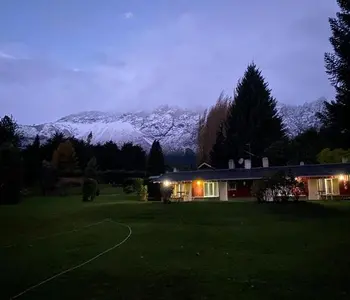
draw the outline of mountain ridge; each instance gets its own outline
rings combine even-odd
[[[53,122],[35,125],[19,125],[23,135],[29,144],[38,134],[42,140],[46,140],[56,132],[61,132],[67,136],[73,136],[80,139],[86,139],[91,131],[93,136],[92,141],[94,144],[107,142],[111,140],[118,144],[122,144],[126,142],[132,142],[139,145],[148,150],[155,139],[159,139],[165,152],[182,151],[188,148],[195,150],[196,145],[197,129],[199,119],[201,114],[198,110],[184,109],[176,106],[162,105],[150,111],[139,111],[127,113],[106,112],[98,111],[85,111],[68,115]],[[289,135],[294,136],[310,127],[314,127],[319,128],[320,124],[316,114],[323,111],[325,98],[321,98],[315,101],[305,103],[301,105],[290,105],[278,103],[277,108]]]

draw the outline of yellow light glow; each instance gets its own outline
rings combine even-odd
[[[198,185],[202,184],[201,183],[200,179],[199,181],[198,179],[196,183],[198,184],[196,185]]]
[[[339,175],[338,177],[340,181],[344,181],[345,177],[344,175]]]
[[[164,187],[165,186],[166,187],[170,186],[170,181],[166,180],[163,182]]]

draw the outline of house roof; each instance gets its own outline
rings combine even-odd
[[[207,168],[212,169],[216,169],[209,164],[205,162],[204,162],[198,166],[197,169],[209,169]]]
[[[235,169],[217,169],[215,170],[207,169],[191,171],[173,172],[164,174],[158,177],[155,181],[159,182],[167,180],[172,181],[191,181],[199,179],[202,180],[243,180],[260,179],[269,174],[279,171],[291,172],[296,177],[302,176],[303,177],[323,177],[344,174],[350,174],[350,163],[341,163],[337,164],[323,164],[305,165],[283,166],[269,167],[265,168],[261,167],[248,169],[239,168]]]

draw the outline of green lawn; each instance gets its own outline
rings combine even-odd
[[[132,229],[132,235],[124,244],[84,266],[54,279],[22,295],[19,299],[218,299],[350,299],[350,203],[335,202],[330,204],[310,203],[293,205],[242,203],[175,203],[168,205],[157,203],[142,203],[135,201],[121,201],[120,196],[102,195],[93,203],[82,203],[79,196],[48,198],[29,198],[17,206],[0,206],[0,233],[1,237],[0,260],[0,299],[7,299],[59,272],[81,263],[121,241],[128,235],[128,228],[107,221],[88,227],[84,227],[108,218],[129,225]]]

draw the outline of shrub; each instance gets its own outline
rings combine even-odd
[[[96,180],[89,178],[85,178],[87,179],[84,179],[82,190],[83,197],[83,201],[85,202],[89,201],[93,201],[94,199],[97,195],[98,185]]]
[[[133,188],[135,192],[139,195],[140,194],[143,187],[144,181],[142,178],[135,178],[133,181]]]
[[[170,203],[170,199],[173,192],[173,188],[175,187],[172,186],[163,186],[161,187],[161,191],[162,199],[163,203]]]
[[[261,180],[254,181],[251,189],[252,195],[256,198],[259,203],[268,201],[281,202],[286,202],[292,198],[297,201],[303,189],[303,184],[296,181],[292,173],[287,173],[280,171],[274,173],[267,175]]]
[[[265,200],[264,194],[266,189],[266,184],[264,180],[255,180],[252,185],[251,188],[251,192],[252,196],[256,198],[258,203],[264,202]]]
[[[140,190],[139,195],[141,201],[148,201],[148,190],[147,185],[142,185]]]

